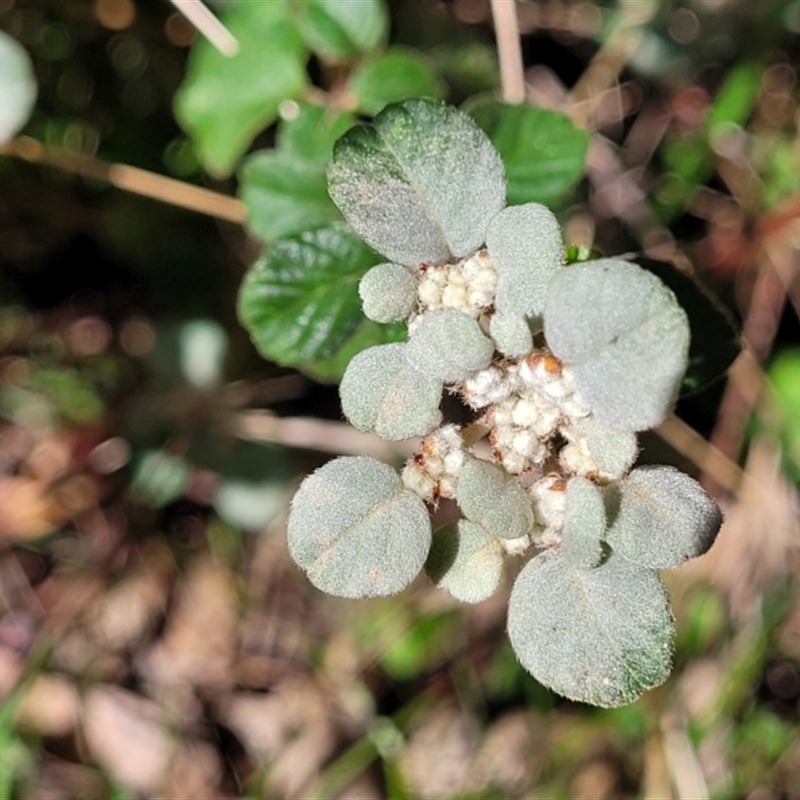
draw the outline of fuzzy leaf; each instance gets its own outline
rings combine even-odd
[[[533,526],[534,518],[530,497],[517,480],[499,466],[474,458],[469,458],[465,462],[459,474],[456,489],[456,500],[463,513],[472,521],[478,523],[488,532],[497,537],[508,539],[516,539],[527,535]]]
[[[350,224],[368,243],[390,260],[411,267],[424,263],[444,263],[470,254],[484,242],[487,223],[504,206],[505,192],[502,163],[483,132],[463,113],[432,100],[414,100],[389,106],[376,117],[372,125],[357,125],[337,142],[328,174],[330,195]]]
[[[600,561],[602,550],[601,544],[606,527],[606,513],[602,493],[599,487],[588,479],[580,477],[573,477],[568,481],[566,491],[566,513],[562,535],[561,550],[566,560],[574,566],[585,568],[595,567]]]
[[[561,198],[575,183],[582,174],[588,145],[587,131],[575,127],[569,118],[559,112],[525,105],[513,105],[492,101],[473,106],[469,112],[488,136],[500,154],[506,167],[508,204],[515,205],[531,202],[551,204]]]
[[[203,166],[214,175],[223,177],[229,174],[256,134],[276,120],[280,103],[299,94],[307,83],[305,68],[306,53],[297,30],[287,15],[285,2],[248,2],[237,4],[221,19],[239,43],[239,51],[232,57],[224,56],[201,36],[192,48],[184,81],[175,97],[175,115],[180,124],[192,138]]]
[[[455,599],[469,603],[479,603],[491,596],[498,587],[502,571],[503,551],[498,539],[476,523],[463,519],[443,526],[435,532],[425,569],[430,578],[438,587],[447,590]]]
[[[498,272],[496,307],[502,312],[519,313],[529,317],[540,317],[544,309],[548,283],[564,261],[564,250],[560,226],[554,215],[544,206],[533,202],[525,205],[508,207],[495,217],[489,227],[487,235],[487,247]]]
[[[540,682],[554,691],[571,699],[603,707],[616,707],[632,702],[645,691],[659,685],[667,678],[670,671],[674,626],[667,594],[655,572],[613,555],[595,569],[581,569],[571,565],[561,552],[550,550],[529,561],[518,577],[509,598],[508,631],[512,646],[522,665]]]
[[[573,264],[557,272],[549,286],[544,318],[546,339],[555,355],[572,366],[579,391],[599,419],[613,426],[634,431],[656,426],[665,418],[676,398],[687,363],[689,328],[686,316],[672,293],[658,278],[634,264],[615,258]]]
[[[277,151],[259,151],[245,161],[240,177],[240,196],[245,205],[248,229],[256,236],[267,242],[325,225],[339,217],[338,210],[328,196],[324,172],[298,157]]]
[[[340,386],[340,394],[343,412],[353,426],[363,431],[374,430],[381,438],[395,441],[428,434],[440,424],[442,417],[439,408],[442,391],[442,382],[422,375],[406,360],[406,343],[395,343],[373,347],[362,351],[352,359],[346,370]]]
[[[33,71],[31,61],[26,51],[17,41],[0,30],[0,145],[11,139],[26,123],[33,109],[37,94],[37,84]]]
[[[354,71],[348,82],[348,88],[355,98],[361,112],[374,115],[381,111],[386,105],[416,97],[440,98],[443,93],[442,86],[428,62],[415,51],[394,47],[365,62]]]
[[[357,285],[362,276],[379,258],[344,224],[335,225],[276,241],[250,268],[241,286],[239,298],[239,316],[260,352],[267,357],[280,363],[299,363],[329,357],[346,342],[362,321]]]
[[[332,595],[351,598],[388,595],[403,590],[423,568],[431,543],[430,519],[424,502],[416,495],[404,488],[396,471],[387,465],[369,457],[344,457],[333,460],[306,478],[293,498],[287,528],[289,553],[316,587]]]
[[[714,542],[722,522],[720,509],[696,480],[672,467],[664,466],[648,466],[635,469],[626,477],[606,490],[611,523],[605,539],[616,553],[628,560],[652,568],[671,568],[706,552]]]
[[[586,449],[600,474],[604,478],[618,479],[626,473],[635,461],[638,454],[637,436],[633,431],[620,429],[609,425],[592,414],[586,417],[575,419],[565,432],[567,437],[579,446]]]
[[[339,0],[302,0],[302,2],[293,2],[290,7],[298,27],[309,48],[327,60],[336,62],[349,60],[362,53],[366,53],[378,47],[388,34],[388,15],[382,0],[362,0],[346,2]]]
[[[459,310],[447,308],[428,311],[418,321],[409,340],[407,357],[414,367],[427,376],[438,379],[445,383],[454,383],[464,379],[471,372],[482,369],[489,365],[494,351],[494,343],[483,334],[477,321]]]
[[[521,314],[513,312],[495,312],[490,319],[489,332],[498,350],[506,356],[517,358],[523,356],[531,351],[533,344],[532,334],[526,318]]]
[[[365,315],[370,319],[383,323],[406,320],[415,307],[417,296],[417,285],[413,274],[405,267],[391,262],[373,266],[362,278],[359,284],[359,293]]]

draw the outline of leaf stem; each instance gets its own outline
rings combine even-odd
[[[215,15],[199,0],[170,0],[177,10],[181,12],[192,25],[222,54],[229,57],[235,56],[239,49],[239,44],[237,40]]]
[[[64,171],[109,183],[117,188],[166,203],[242,225],[245,219],[244,204],[236,198],[185,182],[127,165],[107,162],[90,155],[48,149],[35,140],[28,137],[19,137],[0,149],[0,154],[11,155],[29,162],[55,167]]]
[[[516,104],[524,103],[526,98],[526,92],[516,7],[516,0],[491,0],[491,5],[496,37],[500,67],[503,98],[506,102]]]

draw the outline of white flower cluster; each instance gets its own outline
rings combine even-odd
[[[493,304],[497,283],[497,272],[487,250],[480,250],[467,258],[453,264],[422,265],[419,269],[418,300],[421,307],[426,309],[455,308],[476,318]]]
[[[457,478],[465,460],[466,450],[458,425],[449,424],[441,427],[423,440],[419,451],[407,461],[401,476],[405,486],[428,502],[439,497],[454,498]]]

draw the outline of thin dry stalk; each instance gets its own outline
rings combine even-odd
[[[239,43],[231,33],[200,0],[170,0],[177,10],[179,10],[194,27],[222,54],[229,57],[233,56],[239,51]]]
[[[516,5],[516,0],[491,0],[491,4],[500,64],[502,92],[504,101],[516,104],[525,103],[526,93]]]
[[[102,181],[129,192],[231,222],[242,224],[245,218],[244,206],[242,202],[230,196],[128,165],[110,163],[89,155],[49,149],[29,137],[19,137],[0,149],[2,153],[15,156],[29,162],[54,167],[70,173]]]

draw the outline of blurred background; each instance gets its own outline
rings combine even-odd
[[[421,580],[399,597],[349,603],[318,594],[287,558],[284,528],[288,501],[302,477],[336,452],[392,453],[342,425],[336,388],[260,358],[236,317],[237,287],[260,248],[231,213],[221,219],[143,197],[151,172],[235,196],[237,179],[211,180],[171,110],[196,33],[174,7],[158,0],[0,0],[0,28],[23,44],[33,59],[40,97],[19,146],[0,163],[0,797],[59,798],[713,798],[800,798],[800,616],[797,483],[800,478],[800,137],[800,3],[796,0],[521,0],[517,5],[529,102],[563,111],[591,132],[586,174],[557,209],[569,242],[592,245],[607,254],[641,251],[692,270],[742,325],[744,349],[726,379],[680,402],[675,420],[643,438],[643,460],[675,464],[703,480],[727,516],[711,553],[665,576],[675,609],[678,635],[674,674],[666,684],[625,709],[597,710],[558,698],[521,670],[504,632],[507,589],[477,607],[462,606]],[[500,87],[490,0],[390,0],[391,41],[422,52],[452,104]],[[132,192],[111,185],[108,163],[140,167]],[[263,148],[275,140],[270,128],[255,143]]]

